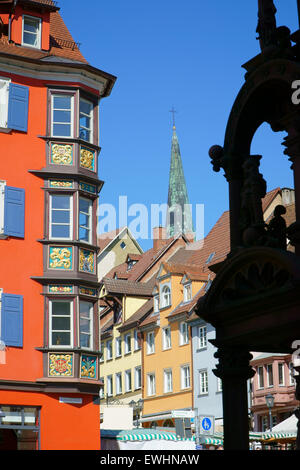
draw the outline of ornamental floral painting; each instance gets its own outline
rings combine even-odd
[[[71,354],[50,354],[49,357],[49,376],[67,376],[71,377],[73,374],[73,355]]]
[[[97,360],[95,356],[82,355],[81,358],[80,376],[83,378],[97,379]]]
[[[79,252],[79,270],[83,272],[88,272],[86,273],[94,274],[95,270],[95,255],[93,251],[88,250],[84,249],[80,249]]]
[[[72,247],[57,247],[51,246],[49,249],[49,265],[50,269],[60,269],[71,270],[72,268]]]
[[[55,144],[51,144],[50,158],[50,162],[53,164],[62,165],[72,165],[73,163],[73,146],[71,145]]]
[[[95,151],[93,151],[83,147],[81,147],[80,152],[80,166],[89,170],[94,171],[95,171]]]

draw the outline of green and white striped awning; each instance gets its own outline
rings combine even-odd
[[[161,431],[156,431],[151,429],[141,428],[143,429],[125,430],[101,430],[101,438],[106,438],[115,439],[121,441],[136,441],[159,440],[166,440],[179,441],[183,440],[173,432]],[[194,438],[190,438],[192,439],[187,440],[194,440]]]
[[[297,436],[297,434],[293,432],[266,432],[262,433],[262,439],[265,440],[276,440],[291,439],[295,439]]]

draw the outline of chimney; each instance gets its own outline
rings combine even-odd
[[[157,227],[154,227],[153,230],[153,247],[155,251],[157,251],[167,244],[168,240],[167,239],[167,235],[166,228],[161,226]]]

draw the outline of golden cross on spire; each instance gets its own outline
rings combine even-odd
[[[173,116],[173,129],[175,129],[175,113],[176,113],[178,112],[174,109],[174,105],[170,111],[171,114],[172,112]]]

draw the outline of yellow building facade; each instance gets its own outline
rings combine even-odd
[[[192,349],[189,328],[186,322],[190,312],[203,291],[207,276],[194,271],[193,267],[173,265],[166,263],[162,263],[156,281],[156,285],[153,291],[154,311],[141,324],[140,328],[143,335],[143,396],[144,404],[142,421],[144,426],[148,427],[156,425],[161,426],[168,426],[175,423],[172,419],[172,410],[191,410],[193,406],[192,359]]]

